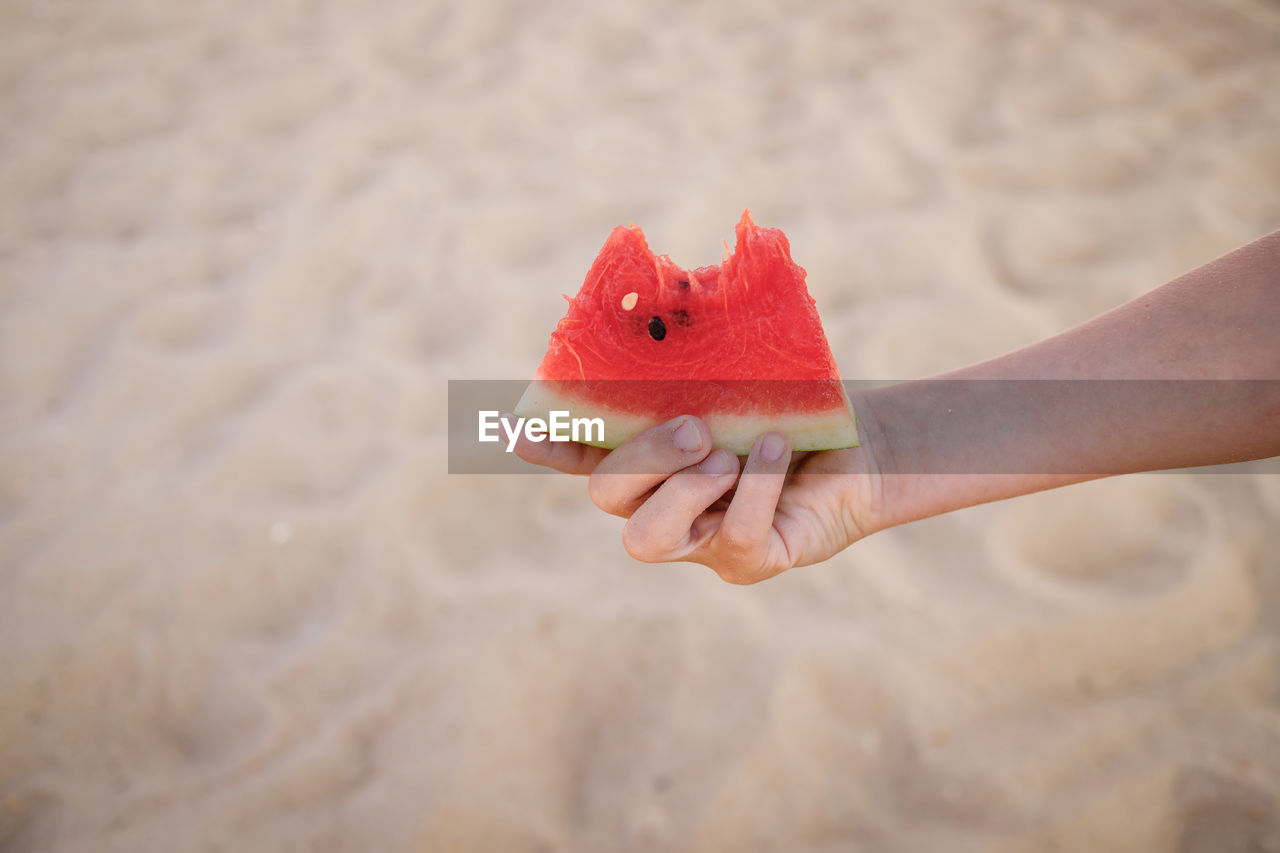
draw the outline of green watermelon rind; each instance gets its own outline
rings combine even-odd
[[[854,409],[845,395],[843,405],[819,410],[752,414],[705,412],[688,412],[702,418],[711,430],[714,446],[729,450],[739,456],[747,456],[757,437],[766,432],[773,431],[786,435],[793,451],[817,451],[855,448],[860,445]],[[638,412],[614,409],[599,403],[575,398],[535,380],[526,390],[513,410],[516,417],[549,419],[552,411],[568,412],[570,418],[600,418],[604,423],[604,441],[587,441],[583,443],[612,450],[639,433],[664,421]]]

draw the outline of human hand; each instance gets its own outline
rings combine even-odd
[[[713,450],[708,425],[694,416],[682,416],[641,433],[612,451],[574,443],[532,442],[522,436],[514,449],[524,460],[572,474],[587,475],[591,500],[604,511],[627,519],[622,536],[623,546],[633,558],[646,562],[689,561],[707,565],[728,583],[747,584],[765,580],[791,567],[822,561],[876,529],[881,480],[864,449],[790,453],[785,436],[768,432],[758,438],[745,462],[725,450]]]
[[[689,560],[709,565],[726,581],[752,584],[792,567],[823,560],[871,532],[966,507],[1113,474],[1238,462],[1280,455],[1280,352],[1274,330],[1280,326],[1280,230],[1075,328],[1006,355],[923,382],[906,382],[851,395],[863,446],[849,450],[791,453],[765,459],[762,435],[743,464],[734,455],[712,450],[707,425],[688,415],[643,432],[612,452],[579,444],[519,441],[515,449],[526,461],[589,477],[591,499],[605,511],[627,518],[622,540],[629,554],[645,562]],[[1064,380],[1075,393],[1061,393],[1027,379]],[[1115,380],[1139,380],[1157,385],[1119,386]]]

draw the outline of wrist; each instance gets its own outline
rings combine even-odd
[[[850,392],[850,400],[855,412],[860,443],[858,447],[835,452],[842,476],[842,502],[843,516],[851,534],[851,541],[902,523],[909,519],[899,518],[893,507],[902,505],[903,495],[897,492],[901,478],[895,475],[893,454],[889,439],[872,398],[866,393]]]

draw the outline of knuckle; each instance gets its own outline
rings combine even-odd
[[[591,501],[595,505],[600,509],[608,512],[610,508],[606,505],[607,499],[604,484],[600,476],[593,476],[588,478],[588,494]]]
[[[737,532],[722,529],[716,550],[715,570],[724,581],[738,585],[751,585],[763,579],[762,566],[762,549],[755,539]]]
[[[728,527],[723,527],[720,532],[718,549],[726,562],[735,566],[745,566],[757,562],[761,544],[753,537],[740,530]]]
[[[622,545],[627,554],[637,561],[649,563],[661,561],[663,555],[641,525],[628,521],[622,532]]]
[[[615,515],[621,514],[623,505],[618,496],[617,484],[610,481],[610,475],[604,474],[599,476],[594,475],[588,478],[588,493],[591,500],[597,507],[607,513]]]
[[[743,586],[755,584],[763,578],[756,573],[743,570],[742,568],[725,564],[712,567],[722,580],[730,584]]]

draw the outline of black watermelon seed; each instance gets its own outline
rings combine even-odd
[[[691,324],[691,322],[687,311],[683,309],[678,309],[673,312],[673,318],[678,326],[687,327]]]
[[[681,280],[677,282],[679,287],[686,290],[690,288],[690,282],[687,280]]]
[[[648,330],[651,337],[656,341],[660,341],[664,339],[666,335],[666,328],[661,318],[657,316],[653,316],[650,320],[648,326]]]

